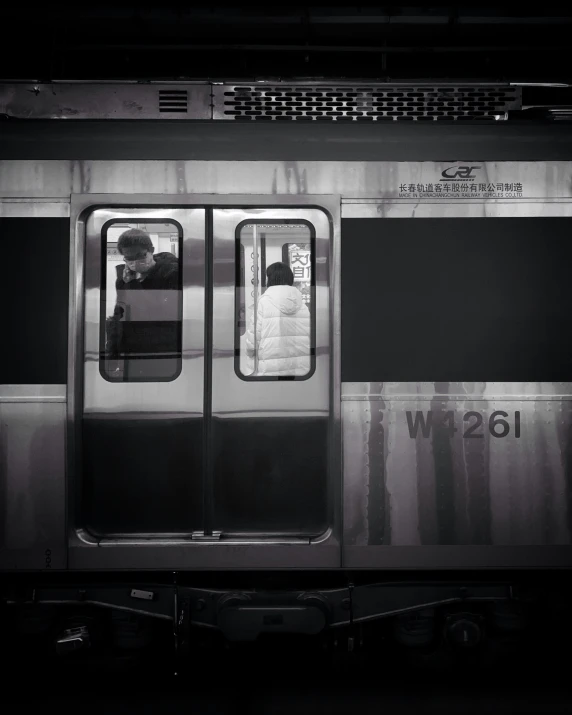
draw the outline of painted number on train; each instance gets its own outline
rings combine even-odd
[[[491,414],[485,427],[485,421],[481,412],[471,411],[462,414],[462,426],[456,424],[455,419],[460,422],[461,413],[451,411],[434,413],[433,411],[406,411],[406,415],[410,438],[416,438],[419,434],[425,438],[431,437],[434,428],[439,426],[439,433],[447,432],[451,438],[458,432],[462,433],[463,438],[483,438],[487,429],[491,437],[502,438],[512,435],[516,438],[520,438],[521,428],[520,411],[514,411],[514,417],[503,411],[496,411]]]

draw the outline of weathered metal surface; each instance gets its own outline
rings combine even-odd
[[[340,195],[344,203],[344,215],[371,215],[383,218],[386,212],[374,205],[380,200],[398,201],[399,205],[439,206],[440,215],[448,216],[446,206],[452,212],[480,210],[480,215],[486,215],[483,208],[507,203],[514,213],[523,202],[528,205],[527,216],[543,210],[536,207],[538,200],[572,198],[572,161],[535,162],[375,162],[197,161],[26,161],[4,160],[0,162],[0,197],[9,198],[25,197],[57,199],[75,194],[108,193],[136,193],[182,195],[203,194],[221,194],[294,195],[317,194]],[[474,181],[445,179],[442,174],[466,173],[469,167]],[[464,186],[475,186],[476,190],[463,190]],[[439,193],[428,188],[441,186]]]
[[[67,218],[70,214],[70,206],[69,202],[66,198],[54,199],[35,199],[19,198],[7,199],[0,199],[0,218],[37,218],[41,217],[60,218]]]
[[[571,477],[572,383],[433,383],[377,384],[343,384],[344,539],[347,547],[405,546],[461,546],[467,549],[488,546],[550,547],[569,546],[572,541],[572,486]],[[239,193],[296,198],[308,194],[341,194],[343,215],[356,217],[495,216],[572,216],[572,162],[477,162],[476,183],[495,184],[495,191],[449,191],[445,199],[432,197],[427,187],[468,164],[423,162],[206,162],[131,161],[127,162],[5,161],[0,162],[0,195],[4,206],[15,206],[14,199],[44,198],[44,206],[58,205],[72,194],[163,194],[191,200],[197,194],[229,195]],[[34,436],[23,432],[24,419],[37,418],[11,413],[2,422],[3,474],[12,475],[17,467],[27,475],[36,463],[25,464],[27,452],[8,453],[6,434],[29,450]],[[3,537],[14,545],[52,477],[44,479],[46,463],[37,472],[41,485],[34,500],[26,502],[21,490],[28,482],[10,478],[10,504],[26,504],[21,521]],[[406,416],[433,411],[432,431],[424,438],[422,429],[413,437]],[[492,413],[505,411],[510,432],[504,437],[494,437],[488,428]],[[163,545],[152,558],[140,552],[132,563],[142,567],[167,565]],[[481,437],[463,436],[478,417],[464,418],[471,411],[482,417]],[[110,543],[118,567],[132,547]],[[64,499],[58,457],[54,456],[55,485]],[[316,564],[298,553],[292,555],[292,566]],[[76,547],[75,567],[98,564],[96,552],[91,563],[81,561]],[[515,437],[515,412],[520,412],[520,437]],[[272,565],[271,545],[260,564]],[[367,556],[359,563],[371,566],[380,563]],[[181,562],[174,552],[169,557],[171,567]],[[460,555],[454,567],[470,563]],[[59,405],[42,406],[42,410],[59,410]],[[334,331],[338,336],[341,327],[336,317]]]
[[[20,386],[1,386],[0,391],[0,568],[62,569],[66,566],[65,511],[65,386],[24,385]]]
[[[522,87],[503,83],[410,83],[362,83],[330,81],[285,83],[261,82],[235,84],[231,82],[85,82],[25,82],[0,84],[0,113],[15,118],[70,119],[178,119],[235,121],[239,120],[342,121],[412,120],[475,119],[505,120],[508,111],[522,109]]]
[[[14,118],[39,119],[211,119],[211,83],[160,84],[138,83],[67,83],[63,82],[33,83],[0,84],[0,113]]]
[[[572,544],[572,446],[569,438],[572,427],[572,383],[529,384],[507,383],[413,383],[387,386],[377,383],[344,384],[342,388],[345,518],[345,545],[502,545],[506,546],[565,545]],[[432,412],[432,428],[428,429],[428,411]],[[421,412],[425,421],[425,435],[419,416]]]

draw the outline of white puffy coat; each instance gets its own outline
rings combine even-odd
[[[256,333],[256,342],[254,338],[254,315],[252,315],[246,334],[246,344],[248,356],[254,356],[257,346],[258,364],[256,375],[278,376],[283,375],[306,375],[310,369],[310,313],[302,298],[300,291],[292,286],[279,285],[268,287],[258,302]]]

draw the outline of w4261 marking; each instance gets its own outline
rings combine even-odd
[[[438,426],[440,435],[447,432],[451,438],[460,430],[455,424],[455,417],[460,418],[461,414],[454,411],[440,412],[406,411],[406,416],[410,437],[415,438],[420,434],[425,438],[429,438],[434,428]],[[521,430],[520,411],[515,411],[509,422],[509,413],[502,411],[494,411],[488,419],[488,431],[492,437],[503,438],[511,434],[516,438],[520,438]],[[484,428],[482,432],[477,431],[482,427],[484,422],[483,416],[480,412],[470,411],[462,414],[463,428],[463,438],[484,438]]]

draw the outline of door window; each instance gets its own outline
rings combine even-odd
[[[105,380],[121,382],[173,381],[181,372],[182,334],[182,294],[180,258],[181,252],[182,228],[176,221],[156,219],[138,223],[110,221],[104,225],[102,230],[103,252],[101,304],[100,371]]]
[[[236,290],[235,371],[240,378],[252,380],[269,379],[307,379],[313,373],[315,366],[315,234],[312,226],[307,222],[279,221],[271,223],[248,221],[238,225],[236,236],[236,263],[237,267]]]

